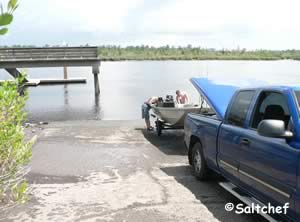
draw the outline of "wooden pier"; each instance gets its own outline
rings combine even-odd
[[[26,79],[27,85],[50,84],[82,83],[86,83],[86,79],[67,79],[67,67],[79,67],[88,66],[92,67],[92,72],[94,76],[95,95],[100,93],[99,77],[98,76],[100,72],[99,68],[100,66],[100,59],[98,55],[98,47],[45,47],[43,48],[0,48],[0,68],[4,69],[11,75],[16,79],[20,74],[18,68],[27,68],[50,67],[64,67],[64,79],[48,79],[34,80]]]

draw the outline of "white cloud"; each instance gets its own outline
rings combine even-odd
[[[26,42],[30,41],[34,44],[37,39],[43,39],[44,43],[50,42],[56,35],[60,35],[58,39],[68,42],[84,42],[120,44],[182,45],[191,44],[209,47],[226,48],[234,48],[238,46],[249,48],[300,48],[300,28],[300,15],[298,11],[300,7],[300,1],[296,0],[220,0],[171,0],[167,1],[151,0],[87,0],[83,1],[75,0],[46,0],[40,1],[32,0],[20,1],[20,7],[17,11],[15,23],[13,23],[11,35],[16,31],[22,40],[20,33],[26,32]],[[31,41],[28,33],[33,33]]]
[[[129,12],[140,4],[142,0],[128,0],[124,1],[116,0],[87,0],[83,1],[67,0],[44,0],[38,2],[34,0],[28,0],[21,3],[21,7],[17,10],[22,14],[18,17],[28,18],[32,22],[27,24],[31,26],[37,26],[42,29],[47,28],[52,28],[54,33],[56,29],[64,29],[67,31],[74,31],[95,32],[99,31],[104,32],[120,32],[125,31],[124,23]]]
[[[298,28],[300,24],[300,15],[298,11],[300,7],[300,2],[296,0],[275,1],[265,0],[264,1],[258,0],[245,1],[237,0],[209,0],[177,0],[171,2],[167,5],[145,15],[140,30],[146,32],[160,33],[162,38],[168,38],[167,33],[179,36],[181,35],[186,36],[192,35],[196,38],[198,37],[199,42],[208,42],[215,41],[214,47],[236,47],[239,43],[244,43],[248,46],[256,48],[260,47],[264,48],[264,43],[266,47],[277,47],[274,45],[290,45],[286,38],[286,34],[300,37],[300,31]],[[279,41],[286,41],[286,44],[278,43]]]
[[[144,19],[144,30],[149,30],[165,32],[206,32],[217,31],[224,26],[233,25],[237,24],[263,31],[265,28],[273,30],[277,30],[279,28],[295,28],[295,25],[300,25],[300,16],[298,12],[300,6],[300,2],[296,0],[275,1],[265,0],[264,1],[258,0],[245,1],[237,0],[209,0],[177,0],[171,2],[163,7],[146,15]]]

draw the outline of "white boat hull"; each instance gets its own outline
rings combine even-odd
[[[187,114],[190,113],[200,113],[201,108],[197,105],[192,105],[189,104],[185,105],[180,105],[176,107],[158,107],[152,106],[154,114],[158,117],[158,119],[166,124],[168,124],[174,126],[183,126],[184,124],[184,120]]]

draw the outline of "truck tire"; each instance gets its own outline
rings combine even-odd
[[[199,180],[203,180],[207,179],[209,171],[203,154],[202,145],[201,146],[200,142],[196,142],[193,147],[192,150],[192,163],[193,173],[196,177]]]

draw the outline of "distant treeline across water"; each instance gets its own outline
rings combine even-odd
[[[194,47],[190,45],[183,47],[176,47],[168,46],[156,47],[144,45],[138,46],[129,46],[125,47],[110,45],[106,45],[104,46],[99,46],[98,49],[100,58],[105,61],[135,60],[278,60],[287,59],[300,60],[300,50],[291,49],[289,50],[267,50],[261,49],[255,50],[239,49],[219,49],[198,47]],[[10,47],[22,48],[31,47],[36,47],[33,45],[24,46],[22,45],[15,45]],[[0,46],[1,48],[5,48],[9,46]],[[43,47],[51,47],[53,46],[46,45]],[[60,45],[55,45],[56,48]]]

